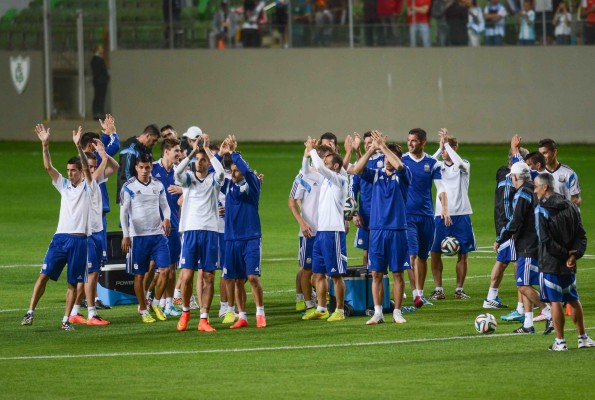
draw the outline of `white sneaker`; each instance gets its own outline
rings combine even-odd
[[[398,314],[393,312],[393,319],[395,323],[400,324],[406,323],[406,321],[403,317],[402,314]]]
[[[372,318],[365,323],[368,325],[374,325],[382,323],[384,323],[384,318],[383,314],[377,314],[375,313],[372,317]]]
[[[535,317],[533,318],[533,322],[538,322],[545,321],[550,318],[547,317],[547,316],[542,313],[540,313]]]
[[[587,337],[583,339],[581,338],[578,339],[578,348],[588,348],[595,347],[595,341],[589,337],[587,335]]]
[[[219,318],[224,318],[227,312],[227,307],[223,308],[220,308],[218,315],[219,315]]]
[[[194,295],[192,295],[190,301],[190,309],[198,309],[199,307],[197,303]]]
[[[554,343],[551,345],[550,345],[548,349],[551,351],[567,351],[568,349],[565,341],[560,342],[562,343],[557,343],[555,340]]]

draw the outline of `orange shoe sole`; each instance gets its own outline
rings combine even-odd
[[[231,326],[230,325],[230,329],[235,329],[247,327],[249,326],[248,321],[241,318],[240,317],[236,323]]]

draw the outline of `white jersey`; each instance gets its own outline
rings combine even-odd
[[[160,214],[161,209],[164,219],[170,219],[171,213],[167,200],[164,186],[158,179],[151,177],[147,184],[141,183],[135,176],[126,182],[123,186],[120,194],[121,198],[120,221],[124,237],[148,236],[153,235],[164,234],[161,226],[162,222]]]
[[[327,168],[322,160],[318,155],[314,148],[310,153],[313,164],[319,175],[317,179],[320,186],[318,220],[317,227],[317,231],[345,232],[344,215],[344,209],[345,203],[348,193],[348,179],[345,172],[337,173]],[[305,177],[310,177],[316,180],[316,175],[312,172],[307,158],[303,158],[302,173]]]
[[[56,181],[52,181],[53,186],[60,192],[61,198],[60,215],[56,234],[81,234],[90,235],[89,222],[89,213],[93,191],[100,192],[96,182],[89,184],[83,179],[79,185],[75,186],[67,179],[60,174]]]
[[[183,190],[184,202],[180,218],[179,232],[195,230],[201,230],[218,232],[219,228],[218,198],[225,176],[223,167],[217,158],[213,157],[211,163],[215,171],[210,173],[202,180],[198,179],[195,174],[186,170],[186,165],[191,161],[187,158],[182,161],[175,171],[176,179],[181,185]]]
[[[99,186],[101,183],[105,183],[108,179],[102,179],[98,182],[94,181],[95,186],[97,186],[97,190],[92,190],[92,196],[90,209],[89,214],[89,221],[90,229],[91,233],[97,233],[103,231],[103,211],[102,194]]]
[[[225,214],[221,214],[223,215],[219,215],[218,222],[218,233],[224,233],[225,231]],[[226,194],[222,191],[220,191],[218,197],[218,202],[217,206],[220,207],[225,205]],[[224,182],[231,182],[232,176],[231,178],[231,173],[227,171],[225,171],[224,180]]]
[[[449,166],[443,161],[438,162],[440,167],[442,178],[442,183],[447,199],[448,211],[450,216],[465,215],[473,214],[468,195],[470,176],[470,164],[467,160],[463,160],[451,147],[447,142],[445,148],[449,155],[453,164]],[[440,216],[442,211],[442,205],[438,194],[436,197],[435,216]]]
[[[322,178],[318,172],[312,171],[312,175],[306,176],[300,171],[294,181],[289,197],[296,200],[301,200],[300,211],[301,216],[312,229],[312,234],[316,236],[318,222],[320,186],[319,181]],[[303,234],[300,228],[299,236],[303,238]]]
[[[551,171],[546,168],[546,171],[553,175],[554,179],[554,191],[562,195],[570,200],[572,195],[576,195],[580,194],[580,187],[578,182],[578,178],[575,172],[568,166],[563,164],[559,164],[557,168],[553,171]]]

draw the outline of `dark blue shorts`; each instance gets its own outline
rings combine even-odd
[[[127,256],[127,263],[126,267],[129,274],[139,275],[143,275],[147,273],[149,268],[149,264],[151,260],[155,261],[156,268],[161,269],[167,269],[170,265],[168,242],[167,238],[164,234],[132,237],[132,243],[131,248]]]
[[[172,230],[168,238],[168,243],[170,258],[170,264],[176,264],[180,261],[181,253],[181,235],[177,230],[175,231]]]
[[[368,255],[369,259],[368,269],[373,271],[386,273],[389,268],[391,272],[400,272],[411,268],[410,266],[407,239],[407,235],[405,230],[371,230],[370,235],[370,246]]]
[[[312,272],[320,274],[325,274],[329,276],[342,275],[346,273],[347,267],[346,237],[345,232],[318,231],[315,240],[313,250],[313,255]]]
[[[508,263],[516,261],[517,259],[514,240],[510,238],[509,240],[501,244],[498,249],[497,256],[497,261],[504,263]]]
[[[87,260],[88,266],[87,273],[96,273],[100,272],[103,252],[102,239],[104,235],[104,231],[100,232],[94,233],[86,239],[88,244],[87,251]]]
[[[368,250],[369,248],[370,233],[369,229],[365,228],[362,227],[357,229],[355,238],[354,242],[354,246],[359,249]]]
[[[536,258],[524,257],[519,257],[517,262],[516,281],[516,286],[524,286],[539,285],[539,272],[538,263]]]
[[[442,240],[447,236],[453,236],[459,240],[460,244],[459,254],[465,254],[476,250],[476,243],[470,217],[469,215],[451,216],[452,225],[447,227],[440,216],[435,217],[435,233],[434,240],[431,251],[437,253],[442,253],[441,246]]]
[[[307,270],[312,270],[312,265],[313,249],[315,240],[315,236],[310,238],[300,237],[299,240],[299,249],[298,258],[299,266]]]
[[[261,276],[261,238],[256,239],[225,241],[225,263],[223,267],[222,277],[228,279],[246,279],[248,275],[252,275]]]
[[[224,233],[220,232],[219,234],[218,232],[218,255],[217,270],[222,270],[222,268],[225,263],[225,244]]]
[[[204,230],[190,230],[183,233],[181,258],[180,265],[180,269],[191,269],[195,271],[199,269],[210,272],[217,269],[217,265],[219,250],[219,237],[217,232]]]
[[[57,281],[64,267],[68,264],[67,273],[67,280],[69,284],[74,284],[87,282],[87,254],[88,240],[86,236],[67,234],[55,234],[46,253],[40,273],[48,275],[52,280]]]
[[[416,256],[423,260],[428,259],[431,246],[434,239],[435,228],[434,225],[434,220],[432,216],[412,215],[407,215],[407,235],[409,255],[412,256]]]
[[[544,273],[540,273],[540,290],[541,300],[545,302],[565,302],[578,301],[579,297],[576,285],[576,277],[574,274],[570,275],[557,275]]]

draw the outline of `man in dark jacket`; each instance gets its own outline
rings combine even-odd
[[[105,117],[104,107],[108,83],[110,78],[104,58],[104,50],[102,46],[98,46],[95,50],[92,58],[90,64],[92,72],[94,91],[94,95],[92,108],[93,114],[93,118],[97,120]]]
[[[572,317],[578,332],[578,348],[595,347],[595,342],[586,335],[584,323],[583,309],[577,292],[575,279],[577,266],[576,261],[584,255],[587,243],[586,234],[581,221],[580,213],[576,205],[561,195],[554,193],[554,177],[548,173],[541,173],[536,177],[534,190],[539,200],[535,213],[539,244],[538,246],[541,298],[551,303],[552,317],[556,333],[555,342],[548,349],[554,351],[567,351],[567,346],[564,337],[564,326],[565,318],[562,303],[567,302],[572,310]]]

